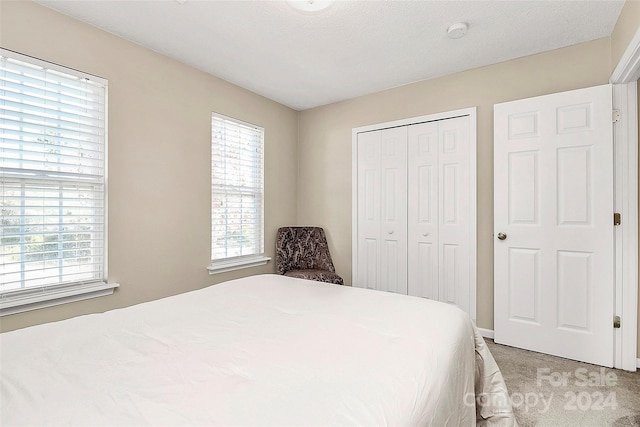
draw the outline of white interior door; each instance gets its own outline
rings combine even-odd
[[[496,342],[605,366],[613,366],[614,248],[613,223],[613,182],[612,91],[610,85],[601,86],[500,104],[494,107],[494,325]]]

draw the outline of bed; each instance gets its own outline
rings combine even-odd
[[[131,426],[136,425],[244,425],[311,426],[365,425],[430,426],[516,425],[504,381],[481,336],[465,313],[455,307],[425,299],[267,274],[230,281],[191,292],[104,313],[88,315],[0,334],[0,426],[31,425]]]

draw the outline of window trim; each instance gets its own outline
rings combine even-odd
[[[104,86],[104,106],[105,110],[104,123],[104,184],[104,192],[103,255],[102,259],[103,265],[103,280],[84,282],[63,283],[41,287],[27,288],[5,292],[0,292],[0,317],[4,316],[93,298],[110,295],[121,285],[117,283],[108,283],[108,157],[108,121],[109,101],[108,80],[104,78],[38,58],[0,47],[0,55],[9,57],[38,66],[98,82]]]
[[[7,296],[3,295],[0,304],[0,317],[13,314],[84,300],[113,294],[115,288],[121,286],[117,283],[90,282],[88,283],[79,283],[54,285],[43,288],[38,288],[36,293],[33,289],[26,289],[18,291],[13,291],[11,295]]]
[[[207,269],[210,275],[248,268],[260,266],[267,264],[272,259],[264,254],[265,226],[264,210],[265,206],[265,200],[264,177],[265,171],[264,167],[265,155],[265,131],[263,127],[241,120],[212,111],[211,120],[211,130],[213,134],[213,123],[215,119],[230,120],[240,126],[244,126],[260,130],[262,134],[262,198],[261,238],[262,244],[262,252],[256,254],[237,256],[219,259],[211,259]],[[213,227],[212,221],[213,207],[210,203],[210,227]],[[210,258],[213,258],[213,243],[211,240],[210,245]],[[211,194],[213,194],[213,183],[211,180],[210,185]],[[213,150],[213,137],[210,148]],[[213,238],[211,228],[209,237]],[[211,167],[214,167],[212,162]]]
[[[267,264],[272,258],[262,255],[250,255],[252,256],[239,257],[235,257],[222,260],[212,261],[208,268],[209,274],[213,274],[222,273],[235,270],[259,266]]]

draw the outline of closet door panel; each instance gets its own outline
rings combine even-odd
[[[408,126],[408,262],[408,294],[436,300],[440,299],[438,281],[438,170],[438,121]]]
[[[469,245],[471,201],[469,167],[469,117],[461,117],[438,122],[439,158],[439,239],[438,243],[440,287],[439,292],[441,296],[440,300],[457,305],[469,313],[470,295],[469,291],[470,279],[469,273],[470,263]]]
[[[381,225],[380,212],[381,181],[380,172],[380,154],[381,132],[366,132],[358,135],[358,169],[357,228],[357,243],[359,249],[357,255],[357,282],[353,285],[373,289],[380,289],[379,271],[380,261],[380,229]]]
[[[381,155],[381,225],[380,229],[381,253],[380,267],[381,289],[399,293],[407,294],[407,153],[407,126],[382,130],[380,139]]]

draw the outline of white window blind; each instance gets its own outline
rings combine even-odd
[[[263,221],[264,199],[264,130],[260,127],[214,113],[212,117],[212,260],[210,271],[234,263],[240,265],[253,263],[264,258],[264,230]]]
[[[0,49],[0,205],[1,211],[0,286],[3,302],[13,294],[41,293],[57,288],[67,290],[74,285],[86,287],[87,283],[104,281],[106,277],[105,226],[106,80]]]

